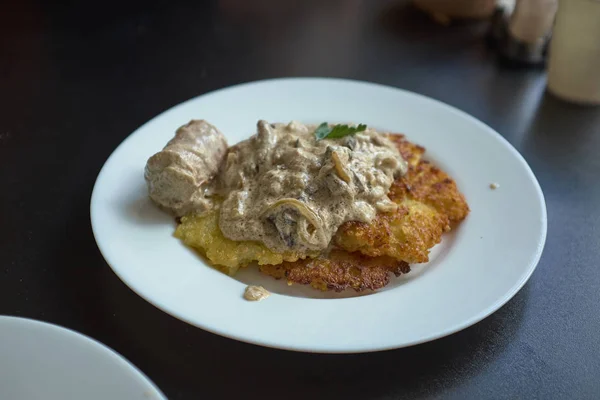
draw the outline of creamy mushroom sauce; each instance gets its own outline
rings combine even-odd
[[[397,206],[388,198],[387,194],[395,178],[404,174],[407,169],[407,164],[391,141],[372,129],[337,139],[325,139],[317,141],[314,135],[316,125],[305,125],[298,122],[270,124],[264,120],[257,123],[257,134],[229,149],[217,179],[218,193],[225,198],[220,210],[219,227],[227,238],[238,241],[260,241],[273,251],[281,253],[293,251],[302,254],[326,249],[339,226],[347,221],[370,222],[378,212],[393,212]]]

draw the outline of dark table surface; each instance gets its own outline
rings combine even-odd
[[[600,184],[600,110],[567,104],[545,93],[545,73],[541,70],[502,68],[484,43],[486,23],[439,26],[406,4],[383,1],[266,1],[225,0],[209,2],[146,1],[133,4],[106,2],[90,7],[23,1],[0,7],[0,314],[28,317],[56,323],[91,336],[118,351],[148,375],[172,399],[223,398],[246,395],[250,398],[433,398],[510,399],[599,398],[600,394]],[[153,116],[186,99],[240,82],[283,76],[329,76],[373,81],[422,93],[462,109],[495,128],[524,155],[540,182],[547,200],[549,228],[547,242],[540,264],[527,285],[499,311],[471,328],[434,342],[400,350],[358,355],[322,355],[287,352],[240,343],[202,331],[161,312],[129,290],[108,267],[96,247],[89,222],[89,200],[95,179],[106,158],[127,135]],[[248,360],[259,360],[259,368],[247,368]]]

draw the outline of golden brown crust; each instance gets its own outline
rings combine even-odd
[[[450,229],[448,218],[431,207],[413,200],[407,200],[399,204],[397,212],[378,215],[371,224],[356,222],[349,222],[340,227],[334,239],[337,246],[351,252],[358,251],[366,255],[374,257],[381,256],[388,256],[411,263],[418,263],[427,262],[429,249],[440,242],[443,232]]]
[[[429,249],[441,241],[442,234],[450,229],[451,223],[456,223],[464,219],[469,211],[468,205],[452,179],[444,172],[427,161],[421,159],[425,149],[406,140],[403,135],[389,135],[409,164],[408,172],[402,177],[395,180],[389,192],[389,198],[399,205],[397,212],[380,214],[369,224],[358,222],[348,222],[341,226],[334,238],[335,244],[345,250],[352,252],[357,251],[370,256],[379,256],[386,255],[411,263],[420,263],[428,261]]]
[[[422,160],[422,156],[425,152],[425,148],[411,143],[401,134],[389,134],[389,139],[393,141],[402,155],[409,162],[409,169],[406,175],[396,180],[390,189],[389,196],[395,203],[407,198],[422,202],[431,206],[441,213],[446,214],[451,222],[456,223],[465,219],[470,210],[463,195],[459,191],[455,182],[442,170],[426,160]]]
[[[409,166],[416,166],[425,152],[427,150],[423,147],[415,144],[407,140],[403,134],[388,134],[388,139],[394,143],[399,151],[403,158],[408,162]]]
[[[432,207],[438,212],[448,217],[450,222],[455,223],[462,221],[469,214],[469,208],[464,197],[459,191],[454,181],[444,172],[428,161],[422,160],[414,167],[410,167],[409,172],[402,178],[395,181],[390,189],[389,196],[395,202],[400,203],[408,199],[414,200],[423,203]]]
[[[325,258],[319,258],[300,260],[296,262],[287,262],[277,265],[266,265],[260,266],[260,271],[277,279],[285,278],[290,283],[308,284],[320,290],[333,290],[338,292],[350,288],[359,291],[368,289],[373,290],[380,289],[389,283],[391,273],[397,276],[410,271],[409,265],[405,262],[388,257],[368,257],[358,253],[348,253],[344,251],[334,250]]]

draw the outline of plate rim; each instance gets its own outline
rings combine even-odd
[[[434,98],[408,90],[375,82],[351,79],[319,77],[285,77],[245,82],[218,89],[195,96],[162,111],[138,127],[125,138],[121,142],[111,153],[103,165],[95,181],[90,200],[90,220],[95,241],[105,261],[111,269],[128,288],[155,307],[168,314],[191,325],[220,336],[250,344],[271,348],[283,350],[323,354],[352,354],[385,351],[408,347],[432,341],[448,336],[472,326],[486,318],[498,310],[516,295],[528,281],[539,264],[547,238],[547,208],[545,198],[539,182],[526,160],[507,139],[491,127],[475,117],[456,107]],[[309,347],[276,343],[231,332],[214,328],[206,324],[193,321],[182,313],[158,300],[150,298],[137,289],[115,268],[111,264],[98,239],[97,230],[94,224],[94,200],[100,179],[107,166],[119,148],[124,145],[139,131],[143,129],[168,112],[173,111],[199,99],[257,85],[294,82],[335,83],[368,86],[384,90],[401,92],[405,95],[414,96],[426,101],[431,102],[478,126],[484,130],[515,157],[527,173],[529,180],[536,192],[541,214],[541,230],[537,246],[525,274],[501,297],[495,302],[472,317],[439,332],[419,339],[406,342],[400,345],[372,345],[368,347],[354,348],[326,348],[315,346]],[[342,301],[346,299],[329,299],[328,300]]]

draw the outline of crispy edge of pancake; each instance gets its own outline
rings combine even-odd
[[[426,150],[424,147],[418,145],[411,142],[406,139],[405,135],[401,134],[388,134],[387,137],[396,147],[402,156],[408,163],[409,167],[412,166],[416,166],[421,159]]]
[[[402,155],[408,162],[409,168],[406,174],[394,182],[388,196],[399,206],[397,211],[378,215],[370,224],[354,221],[348,222],[341,226],[334,239],[337,246],[351,252],[357,251],[373,257],[388,256],[411,263],[420,263],[429,261],[429,249],[441,241],[442,234],[451,229],[451,225],[464,219],[470,210],[463,196],[458,190],[454,181],[444,172],[427,161],[422,159],[425,149],[406,140],[403,135],[389,135],[390,140],[395,144]]]
[[[463,194],[459,191],[455,181],[445,172],[427,160],[421,160],[426,149],[408,141],[403,134],[391,134],[387,137],[394,143],[402,155],[409,162],[409,170],[405,176],[395,180],[388,194],[393,201],[407,198],[427,204],[448,217],[451,223],[455,224],[465,219],[470,210]]]
[[[323,291],[332,290],[339,292],[349,288],[359,291],[380,289],[389,283],[391,274],[398,276],[411,270],[407,262],[397,260],[391,257],[370,257],[357,253],[350,253],[340,250],[333,250],[327,257],[299,260],[295,262],[287,262],[277,265],[263,265],[259,267],[260,271],[277,279],[286,279],[288,283],[309,284],[313,287]]]
[[[406,200],[400,203],[397,211],[379,215],[369,224],[354,221],[344,224],[339,230],[334,239],[337,246],[347,251],[352,252],[358,251],[371,257],[388,256],[410,263],[420,263],[428,261],[429,249],[441,241],[442,234],[450,228],[448,218],[427,205],[413,200]]]

